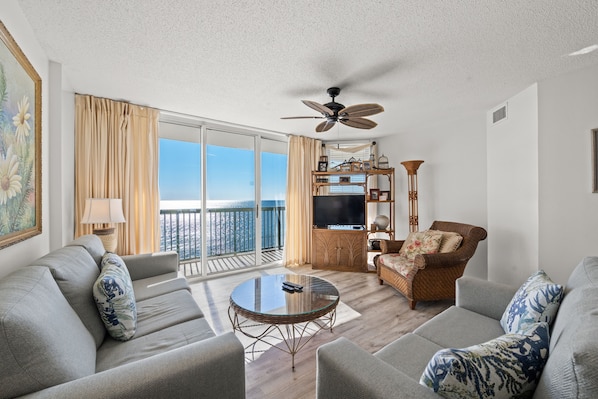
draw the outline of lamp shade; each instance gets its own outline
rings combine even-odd
[[[122,205],[122,199],[108,198],[88,198],[86,201],[85,208],[81,223],[86,224],[113,223],[121,223],[126,221],[123,214]]]

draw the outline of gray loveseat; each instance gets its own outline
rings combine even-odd
[[[419,384],[420,378],[429,361],[437,351],[443,348],[462,348],[488,341],[504,334],[499,320],[518,287],[511,287],[469,277],[461,277],[456,284],[456,304],[419,327],[412,333],[406,334],[373,355],[342,337],[319,348],[317,358],[317,399],[345,398],[440,398],[431,389]],[[533,397],[537,399],[598,398],[598,257],[589,257],[582,260],[569,277],[565,290],[565,294],[550,332],[549,356]]]
[[[126,342],[117,341],[107,334],[93,299],[92,286],[100,272],[99,266],[104,250],[101,242],[95,235],[84,236],[14,272],[0,280],[0,398],[23,396],[36,398],[245,398],[245,368],[243,347],[233,333],[215,336],[192,296],[186,279],[177,277],[178,255],[173,252],[123,257],[132,279],[137,309],[137,329],[134,337]]]

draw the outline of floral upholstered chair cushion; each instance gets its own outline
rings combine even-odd
[[[533,274],[526,280],[515,294],[506,309],[501,318],[500,323],[506,333],[514,333],[525,328],[531,324],[542,321],[550,324],[556,315],[564,294],[563,286],[555,283],[549,278],[543,270],[539,270]]]
[[[423,254],[438,253],[443,235],[439,232],[427,233],[429,232],[411,232],[407,238],[398,253],[388,253],[380,255],[378,262],[382,265],[389,267],[395,270],[410,281],[413,281],[418,269],[414,261],[416,255]]]
[[[133,337],[136,331],[137,319],[137,312],[134,293],[131,278],[124,262],[118,255],[111,253],[106,253],[103,257],[101,263],[101,272],[93,286],[93,295],[101,318],[109,334],[116,340],[125,341]]]
[[[518,398],[531,397],[537,385],[548,357],[549,341],[549,325],[543,322],[534,324],[520,334],[506,334],[488,342],[462,349],[443,349],[437,352],[428,364],[420,379],[420,384],[431,388],[440,395],[446,398]]]
[[[414,259],[417,254],[427,254],[438,253],[442,239],[442,233],[433,231],[424,231],[422,232],[411,232],[400,249],[399,254],[410,260]]]
[[[389,253],[380,255],[378,262],[382,265],[386,266],[393,269],[412,282],[418,270],[414,263],[414,259],[408,259],[404,256],[397,253]]]

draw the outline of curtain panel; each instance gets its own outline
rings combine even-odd
[[[121,198],[126,222],[117,225],[118,236],[117,253],[122,254],[133,254],[159,251],[160,232],[158,174],[158,127],[159,111],[154,109],[92,96],[76,95],[75,136],[75,237],[86,234],[91,234],[93,225],[80,224],[87,198]]]
[[[311,172],[316,169],[321,153],[321,141],[301,136],[289,136],[287,183],[286,203],[287,215],[284,257],[283,264],[287,266],[294,266],[306,264],[311,262],[312,191],[312,183]]]

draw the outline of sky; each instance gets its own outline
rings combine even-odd
[[[254,152],[250,150],[235,148],[207,145],[207,200],[253,200],[255,191],[254,166]],[[200,200],[201,180],[201,145],[196,143],[165,139],[160,139],[159,187],[161,200]],[[286,154],[262,153],[262,200],[284,200],[286,189]]]

